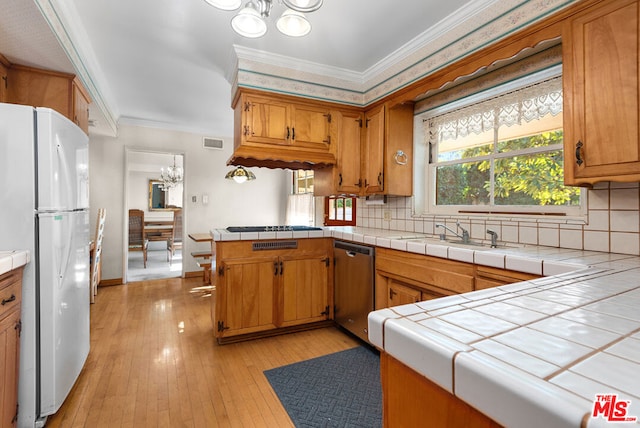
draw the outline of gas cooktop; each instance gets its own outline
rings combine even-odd
[[[302,231],[319,230],[323,230],[319,227],[297,225],[299,226],[279,225],[274,226],[235,226],[227,227],[227,231],[232,233],[243,232],[259,232],[282,231]]]

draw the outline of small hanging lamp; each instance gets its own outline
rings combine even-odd
[[[229,171],[224,178],[233,180],[237,183],[243,183],[247,181],[255,180],[256,178],[254,174],[250,171],[241,166],[237,166],[235,170]]]

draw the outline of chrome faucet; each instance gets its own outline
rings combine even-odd
[[[486,232],[488,234],[491,236],[491,248],[497,248],[497,242],[498,236],[497,232],[493,231],[494,230],[487,229]]]
[[[453,234],[461,239],[463,243],[468,244],[470,241],[469,232],[461,226],[459,220],[456,223],[457,228],[463,233],[461,235],[444,224],[440,223],[435,224],[436,228],[440,227],[451,232]],[[446,231],[442,231],[444,232],[440,234],[440,240],[446,240]]]

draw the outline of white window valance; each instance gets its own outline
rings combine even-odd
[[[471,134],[477,134],[496,129],[504,125],[509,126],[539,119],[549,114],[554,116],[562,112],[562,80],[559,76],[528,86],[446,113],[425,119],[423,123],[427,143],[466,137]]]

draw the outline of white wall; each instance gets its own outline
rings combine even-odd
[[[131,126],[120,126],[118,138],[95,135],[90,136],[91,223],[95,224],[97,209],[103,207],[107,209],[103,247],[103,280],[123,278],[125,212],[128,208],[125,184],[125,154],[128,149],[184,154],[185,183],[184,227],[185,233],[209,232],[213,228],[222,228],[232,225],[283,224],[285,219],[286,197],[289,186],[289,174],[284,170],[272,170],[261,168],[252,168],[257,180],[241,184],[224,179],[225,174],[233,168],[225,165],[232,152],[233,142],[231,137],[225,138],[222,151],[202,148],[202,135],[159,129]],[[196,244],[185,236],[183,254],[183,271],[200,270],[189,255],[192,251],[205,249],[204,244]],[[202,194],[207,194],[210,199],[207,205],[202,204]],[[198,199],[196,203],[191,202],[194,195]]]

